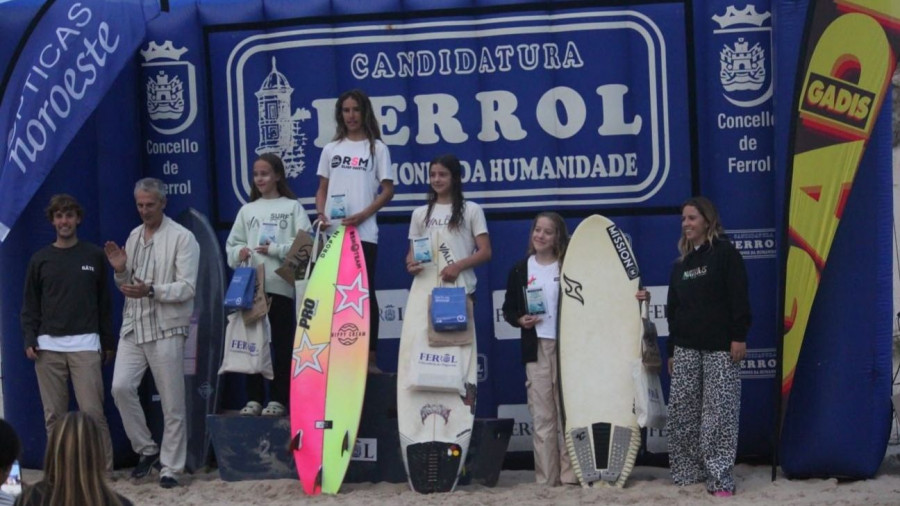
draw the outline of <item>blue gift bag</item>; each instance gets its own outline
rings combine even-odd
[[[255,286],[256,268],[243,266],[235,269],[235,270],[225,295],[224,306],[230,309],[248,309],[252,308],[254,301]]]
[[[466,293],[464,287],[437,287],[433,289],[431,296],[431,315],[432,325],[435,331],[442,332],[460,331],[467,329],[468,319],[466,305]]]

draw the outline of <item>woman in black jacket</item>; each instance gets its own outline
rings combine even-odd
[[[727,498],[735,493],[733,470],[736,455],[740,407],[740,362],[746,354],[746,338],[751,321],[746,270],[741,255],[725,237],[718,213],[712,203],[704,197],[695,197],[682,204],[682,234],[679,243],[680,257],[673,267],[669,285],[667,308],[669,328],[669,371],[672,375],[667,426],[672,481],[681,486],[704,482],[710,494]]]

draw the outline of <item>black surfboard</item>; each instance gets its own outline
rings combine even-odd
[[[187,455],[186,468],[193,471],[207,466],[211,459],[211,444],[206,415],[217,413],[220,399],[220,390],[218,370],[221,363],[225,326],[225,312],[223,304],[225,285],[225,262],[220,244],[213,228],[205,216],[192,207],[178,215],[177,221],[193,233],[200,247],[199,267],[189,336],[185,343],[185,396],[187,412]]]

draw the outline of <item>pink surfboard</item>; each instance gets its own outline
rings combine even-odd
[[[293,349],[290,405],[292,448],[299,478],[306,494],[337,494],[345,476],[354,447],[360,422],[367,372],[369,340],[369,292],[363,251],[356,228],[341,226],[327,241],[316,263],[300,307]]]

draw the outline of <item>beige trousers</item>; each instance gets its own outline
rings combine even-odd
[[[533,419],[533,438],[536,482],[552,486],[562,483],[578,483],[566,449],[561,418],[558,381],[556,340],[538,338],[538,361],[526,364],[526,382],[528,406]]]
[[[44,413],[45,423],[48,439],[53,426],[69,411],[69,395],[68,380],[71,379],[77,403],[80,410],[95,421],[100,430],[102,447],[106,458],[106,470],[113,470],[113,452],[109,429],[104,412],[104,391],[102,375],[102,354],[98,351],[62,352],[39,350],[35,368]]]
[[[159,452],[162,468],[159,475],[173,477],[184,470],[187,449],[185,389],[183,360],[185,336],[176,336],[140,344],[134,343],[134,334],[130,333],[120,339],[115,365],[112,386],[112,394],[121,416],[124,428],[135,452],[142,455],[151,455]],[[160,397],[164,421],[164,428],[161,444],[157,445],[152,438],[138,394],[138,388],[148,367],[151,372]]]

